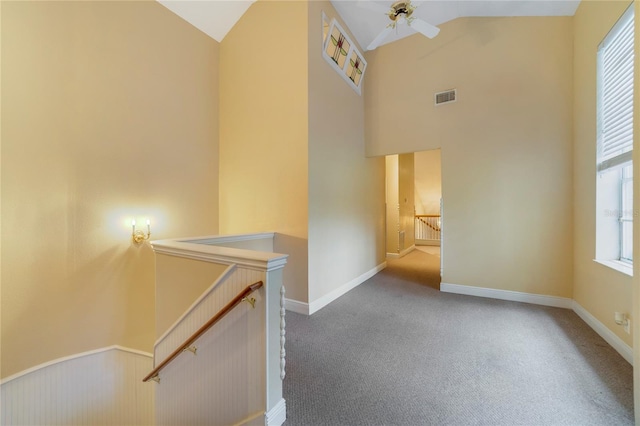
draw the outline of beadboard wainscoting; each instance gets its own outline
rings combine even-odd
[[[55,360],[30,369],[2,380],[0,395],[1,403],[1,425],[111,425],[115,426],[132,425],[139,426],[155,424],[154,413],[154,385],[142,383],[142,378],[152,367],[152,354],[117,346],[112,346]]]
[[[285,347],[284,292],[282,277],[287,255],[225,246],[235,241],[235,237],[201,237],[188,239],[156,241],[152,243],[156,258],[156,299],[163,297],[163,293],[174,294],[188,283],[201,279],[203,266],[213,264],[226,267],[221,274],[205,268],[205,282],[211,272],[211,283],[159,337],[154,348],[155,364],[161,370],[148,375],[160,380],[156,385],[156,420],[158,425],[260,425],[279,426],[286,420],[286,404],[282,397],[282,380],[285,374]],[[261,281],[261,286],[240,301],[244,290]],[[244,236],[241,242],[250,241],[249,237]],[[171,271],[167,273],[167,264],[171,265]]]
[[[233,425],[248,417],[258,414],[264,419],[266,400],[266,388],[264,319],[266,314],[264,290],[259,290],[250,295],[256,299],[254,309],[247,302],[238,305],[193,344],[197,353],[184,352],[159,373],[160,383],[156,385],[157,419],[158,425],[191,425],[206,424],[207,420],[215,419],[216,424]],[[155,353],[157,362],[162,361],[249,284],[266,279],[265,272],[240,268],[230,268],[229,272],[219,279],[156,344]]]

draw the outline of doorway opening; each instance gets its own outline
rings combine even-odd
[[[442,272],[442,237],[443,233],[442,202],[441,153],[440,149],[434,150],[386,156],[386,241],[387,267],[390,271],[416,282],[439,290]]]

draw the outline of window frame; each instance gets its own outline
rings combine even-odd
[[[595,261],[631,276],[633,275],[633,220],[634,216],[633,203],[633,118],[635,81],[634,70],[634,32],[635,20],[633,4],[631,4],[620,17],[598,47],[596,78],[597,85],[596,116],[597,139],[596,160],[596,252]]]

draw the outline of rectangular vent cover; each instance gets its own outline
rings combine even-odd
[[[435,96],[435,106],[447,103],[455,102],[457,98],[456,88],[442,92],[436,93]]]

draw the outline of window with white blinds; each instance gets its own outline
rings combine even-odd
[[[632,4],[608,34],[598,48],[598,86],[597,129],[598,133],[597,146],[597,168],[599,172],[631,161],[633,145],[633,113],[634,59],[634,10]]]
[[[633,3],[622,15],[598,47],[597,58],[597,139],[596,226],[596,254],[595,261],[628,275],[633,275],[633,223],[634,219],[633,198],[633,163],[632,159],[633,145],[634,59],[634,8]]]

